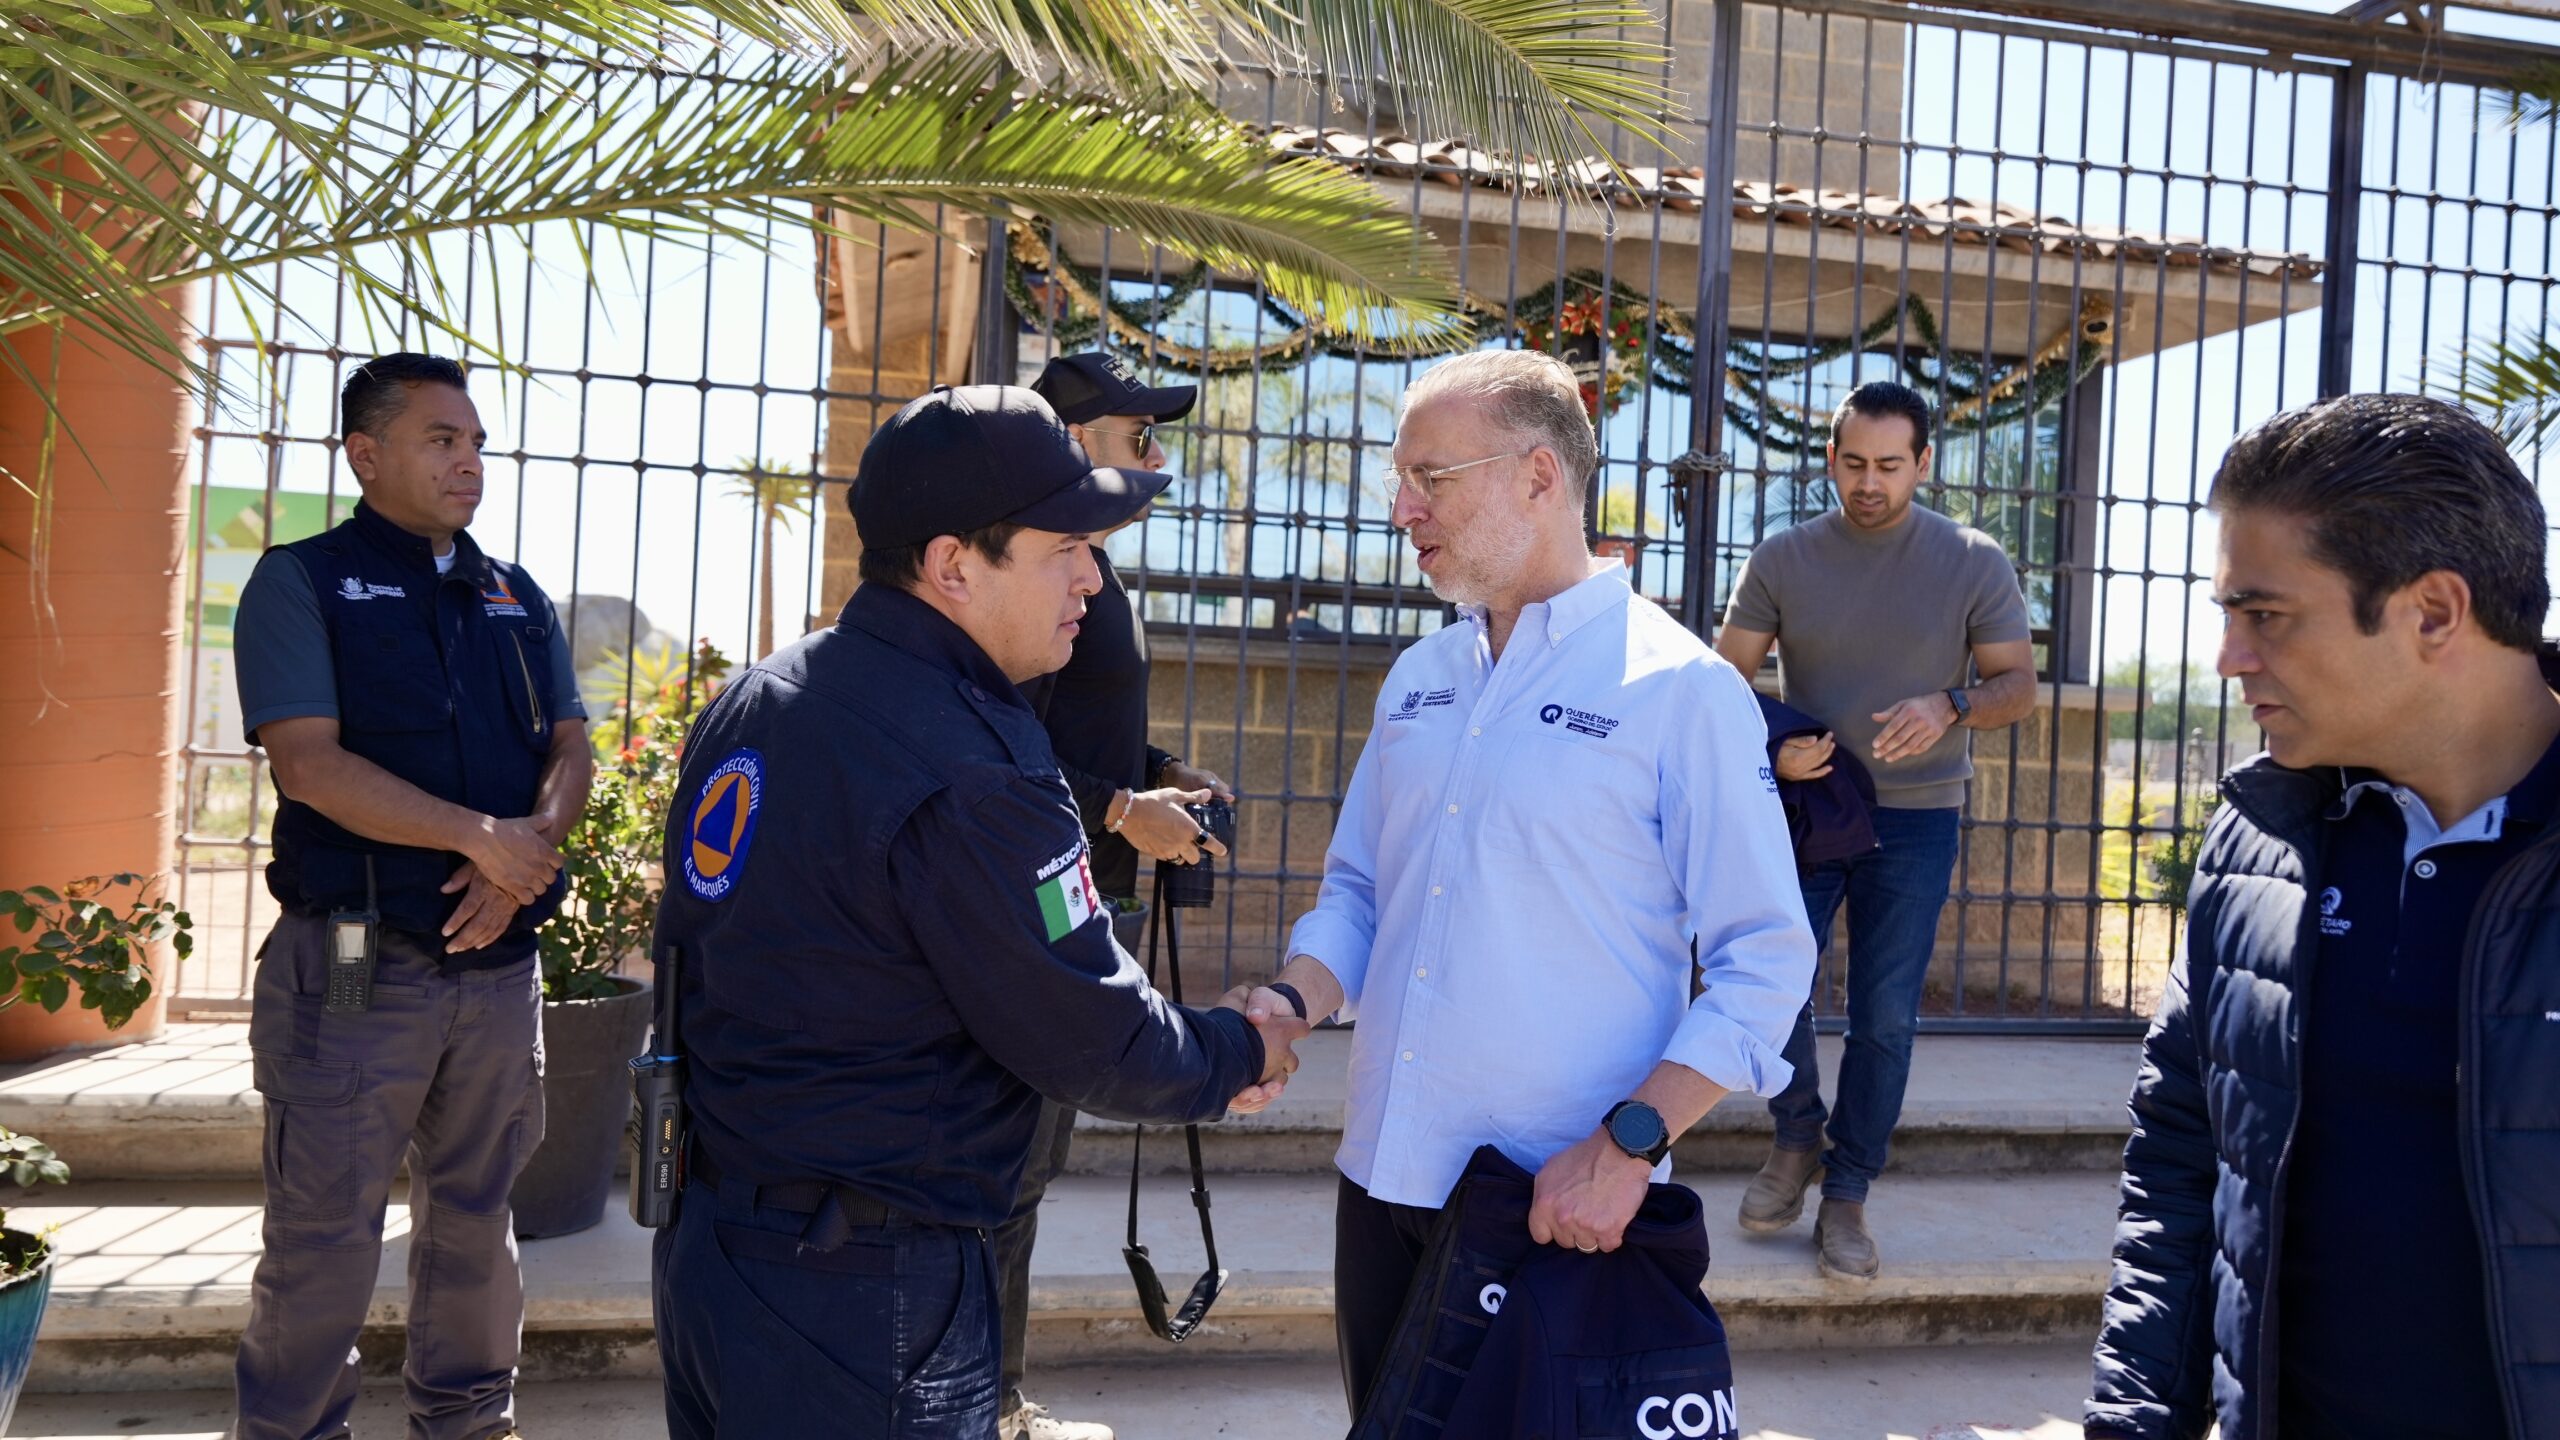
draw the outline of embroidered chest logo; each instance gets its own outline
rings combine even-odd
[[[503,576],[493,574],[487,589],[483,590],[484,613],[491,617],[505,616],[519,618],[526,617],[527,611],[519,600],[513,596]]]
[[[2351,931],[2353,922],[2337,916],[2343,904],[2342,892],[2334,886],[2323,890],[2320,897],[2321,931],[2326,936],[2345,936]]]
[[[342,578],[338,592],[340,598],[350,600],[367,600],[378,597],[405,598],[405,588],[398,586],[368,584],[353,576]]]
[[[1034,894],[1044,922],[1048,940],[1054,944],[1089,922],[1101,911],[1090,868],[1088,846],[1080,840],[1075,847],[1046,863],[1035,874]]]
[[[1415,719],[1422,710],[1453,705],[1457,695],[1456,687],[1434,690],[1411,690],[1404,695],[1397,709],[1387,717],[1390,722]]]
[[[1607,739],[1621,723],[1619,719],[1556,704],[1548,704],[1541,709],[1539,717],[1542,722],[1551,725],[1561,724],[1566,730],[1594,738]]]
[[[1478,1295],[1479,1303],[1484,1312],[1490,1315],[1498,1314],[1507,1298],[1507,1291],[1505,1287],[1497,1283],[1485,1285]]]
[[[761,807],[762,759],[753,748],[741,748],[722,760],[708,776],[693,809],[683,867],[687,886],[698,898],[715,903],[726,898],[739,881]]]

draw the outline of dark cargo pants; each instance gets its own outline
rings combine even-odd
[[[539,977],[534,959],[496,970],[445,975],[424,941],[383,932],[370,1011],[323,1013],[326,920],[290,914],[279,920],[261,955],[251,1026],[256,1086],[266,1103],[264,1244],[237,1364],[240,1440],[335,1440],[345,1436],[360,1377],[355,1346],[376,1286],[390,1186],[405,1152],[410,1167],[409,1308],[404,1376],[409,1440],[481,1440],[511,1430],[524,1301],[508,1193],[543,1132]]]

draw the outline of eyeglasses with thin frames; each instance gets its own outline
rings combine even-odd
[[[1388,466],[1387,474],[1395,481],[1395,489],[1411,487],[1426,505],[1433,502],[1439,485],[1460,472],[1497,461],[1522,457],[1535,451],[1526,450],[1487,456],[1453,465],[1438,467],[1408,466]]]

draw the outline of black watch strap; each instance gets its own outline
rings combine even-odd
[[[1282,982],[1274,981],[1264,986],[1289,1001],[1295,1009],[1298,1018],[1303,1020],[1311,1019],[1308,1010],[1308,1005],[1302,994],[1293,986]]]

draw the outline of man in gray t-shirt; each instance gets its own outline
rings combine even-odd
[[[2005,728],[2033,712],[2036,685],[2028,616],[2012,562],[1993,538],[1911,503],[1930,466],[1931,407],[1910,388],[1882,381],[1857,388],[1837,410],[1828,457],[1842,507],[1765,539],[1744,566],[1716,642],[1717,652],[1750,677],[1776,644],[1784,702],[1832,726],[1832,734],[1786,741],[1776,771],[1786,780],[1820,778],[1839,743],[1863,760],[1877,785],[1876,851],[1801,871],[1804,904],[1818,942],[1825,946],[1843,901],[1849,910],[1848,1034],[1835,1108],[1825,1111],[1809,1003],[1785,1051],[1796,1077],[1769,1105],[1777,1127],[1772,1154],[1745,1194],[1740,1222],[1753,1233],[1779,1233],[1800,1218],[1805,1191],[1819,1178],[1823,1195],[1814,1235],[1821,1272],[1843,1279],[1872,1279],[1881,1262],[1863,1213],[1869,1185],[1884,1166],[1908,1079],[1919,1003],[1957,852],[1961,809],[1972,764],[1966,730]]]

